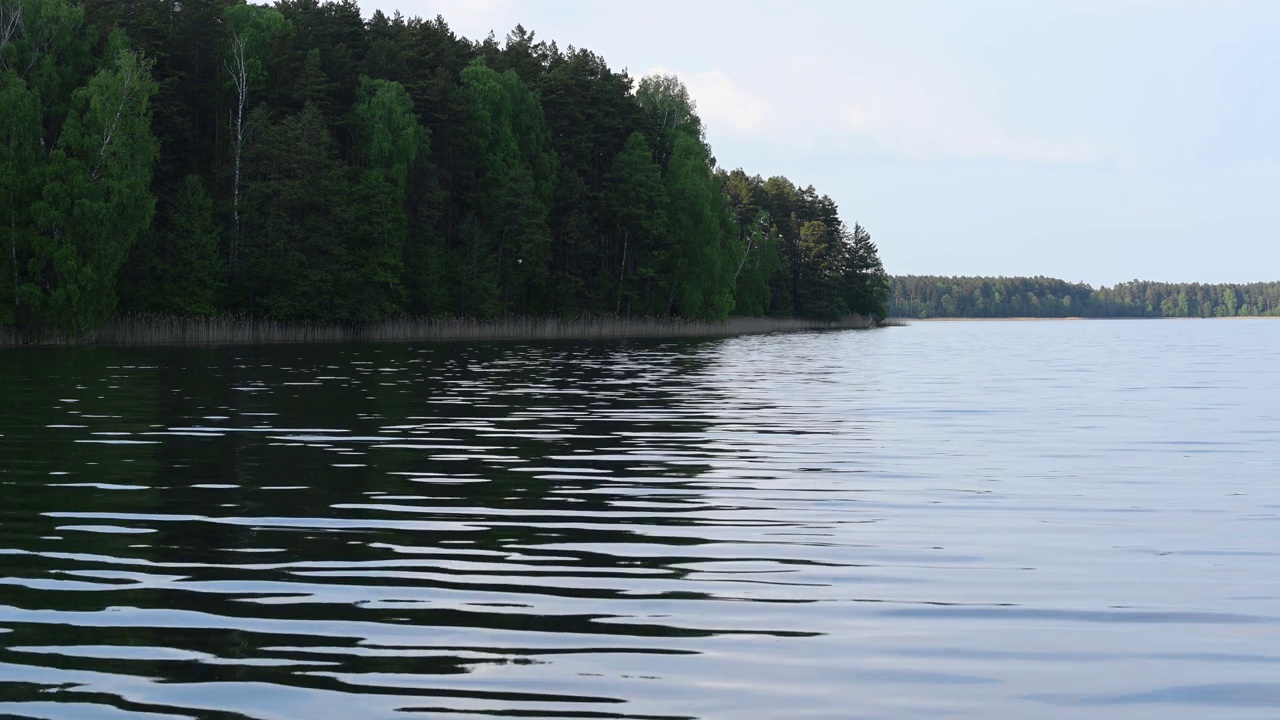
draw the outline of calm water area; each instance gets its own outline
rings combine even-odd
[[[0,350],[0,718],[92,720],[526,717],[530,718],[1167,719],[1280,718],[1280,321],[939,322],[867,331],[783,334],[712,340],[122,349]]]

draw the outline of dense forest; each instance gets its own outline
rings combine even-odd
[[[884,317],[888,283],[869,233],[842,221],[831,198],[787,180],[718,167],[689,93],[676,77],[655,75],[636,80],[588,50],[547,43],[518,26],[502,41],[461,39],[444,21],[375,14],[367,20],[353,1],[282,0],[271,6],[215,0],[0,0],[0,273],[12,290],[0,305],[0,328],[89,331],[116,313],[253,317],[333,323],[370,323],[393,317],[621,316],[717,319],[738,315],[834,319],[854,313]]]
[[[1243,284],[1185,284],[1132,281],[1095,289],[1089,285],[1042,277],[967,277],[899,276],[891,279],[890,314],[895,317],[914,318],[1085,317],[1203,317],[1280,316],[1280,282]]]

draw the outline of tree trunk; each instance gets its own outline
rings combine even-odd
[[[739,262],[734,276],[735,284],[739,277],[742,269],[750,255],[754,243],[755,233],[751,233],[748,237],[747,245]]]
[[[10,233],[11,241],[11,258],[13,265],[14,314],[14,320],[15,326],[18,322],[18,318],[20,305],[20,300],[19,287],[20,289],[18,262],[16,248],[16,230],[13,222],[11,219],[11,229]]]
[[[229,268],[231,276],[235,278],[238,256],[238,247],[242,232],[239,208],[240,200],[242,152],[244,143],[244,112],[247,101],[247,72],[245,52],[245,42],[238,34],[233,32],[232,37],[233,67],[228,67],[236,87],[237,101],[234,135],[233,219],[235,228],[231,238],[229,252]]]
[[[623,292],[623,284],[625,279],[627,255],[630,232],[624,233],[624,242],[619,277],[617,293],[617,301],[615,309],[615,317],[621,312],[621,304]]]

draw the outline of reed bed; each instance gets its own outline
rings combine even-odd
[[[44,330],[25,331],[9,326],[0,326],[0,348],[10,347],[31,346],[77,345],[91,343],[93,339],[91,335],[78,335],[65,333],[60,331]]]
[[[182,318],[146,315],[114,318],[89,341],[93,344],[119,346],[325,343],[362,341],[391,342],[481,340],[532,340],[684,337],[703,337],[813,330],[867,328],[875,326],[875,321],[857,316],[834,322],[819,322],[796,319],[757,318],[731,318],[723,322],[694,321],[679,319],[632,319],[607,317],[564,319],[556,318],[514,318],[492,321],[463,318],[430,319],[422,318],[400,318],[368,325],[342,325],[284,322],[266,319],[224,318]]]

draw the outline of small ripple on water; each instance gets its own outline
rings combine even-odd
[[[1268,628],[1276,623],[1273,532],[1277,447],[1266,428],[1280,425],[1277,371],[1260,366],[1252,388],[1221,381],[1229,365],[1197,367],[1193,378],[1165,351],[1173,325],[1117,323],[984,327],[983,343],[961,325],[697,342],[506,344],[71,352],[6,356],[18,411],[0,419],[0,674],[0,715],[51,718],[243,718],[455,716],[618,717],[1077,717],[1082,708],[1105,707],[1110,718],[1267,717],[1277,708]],[[1277,356],[1267,337],[1222,323],[1215,358]],[[1091,355],[1118,342],[1108,333],[1124,333],[1127,355]]]

